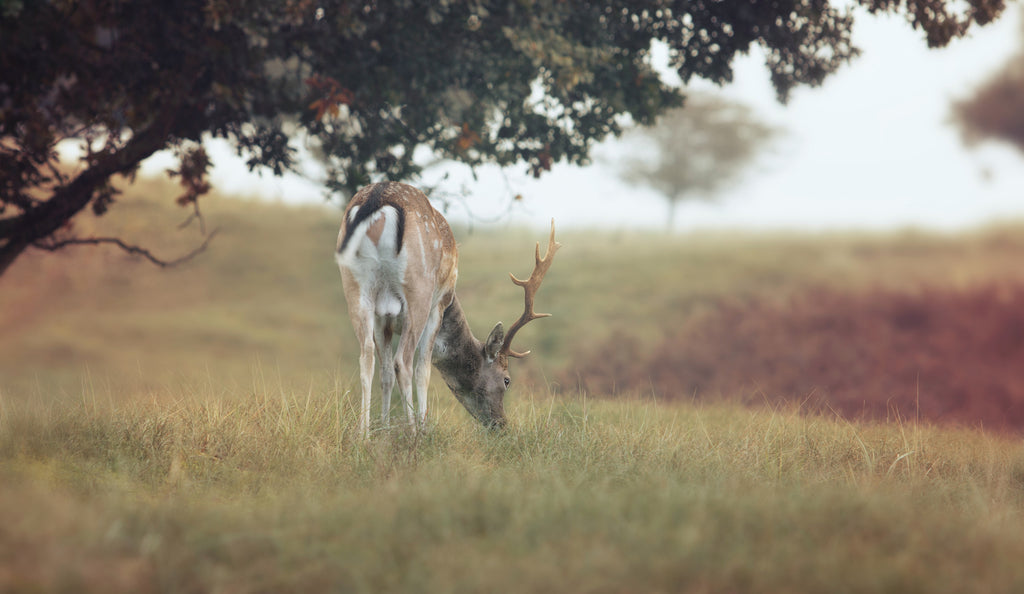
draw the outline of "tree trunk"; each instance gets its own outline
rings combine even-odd
[[[671,234],[674,228],[676,213],[679,200],[678,198],[668,198],[668,210],[665,230],[667,234]]]

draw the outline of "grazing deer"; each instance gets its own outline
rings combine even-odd
[[[352,199],[345,213],[336,252],[351,320],[360,346],[360,373],[362,396],[358,431],[364,436],[368,435],[371,390],[375,356],[381,363],[382,424],[388,426],[391,394],[396,379],[411,427],[425,422],[430,365],[435,365],[454,395],[472,416],[487,427],[498,428],[506,426],[503,397],[510,384],[508,357],[520,358],[530,353],[513,351],[510,345],[516,333],[529,321],[551,315],[534,313],[533,299],[560,245],[554,238],[554,221],[545,258],[541,258],[537,243],[535,270],[525,282],[512,276],[513,282],[525,289],[525,311],[506,333],[499,321],[483,343],[472,334],[455,292],[458,258],[457,246],[447,221],[430,204],[424,193],[409,185],[385,181],[362,189]],[[413,386],[418,396],[414,407]]]

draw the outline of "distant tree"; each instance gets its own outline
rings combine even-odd
[[[1024,45],[990,78],[975,89],[970,97],[953,103],[953,119],[960,128],[964,141],[969,145],[986,140],[1001,140],[1009,143],[1024,153]],[[1024,42],[1024,18],[1022,18],[1021,29],[1021,37]]]
[[[687,199],[712,199],[721,191],[737,181],[779,130],[758,120],[748,106],[707,93],[691,93],[686,100],[685,107],[673,109],[658,117],[654,125],[634,128],[623,134],[623,139],[632,144],[649,144],[654,153],[644,150],[631,151],[630,155],[615,162],[621,178],[629,183],[649,187],[666,198],[668,202],[667,229],[672,228],[678,203]]]
[[[780,100],[797,84],[816,85],[858,53],[851,40],[853,17],[847,2],[834,7],[828,0],[642,1],[534,0],[361,1],[331,0],[0,0],[0,274],[29,247],[52,248],[81,240],[68,223],[85,208],[102,215],[116,200],[113,178],[132,175],[139,163],[160,149],[175,148],[183,162],[176,172],[184,187],[179,202],[194,209],[209,186],[204,177],[210,164],[200,142],[209,137],[228,138],[252,166],[279,174],[294,167],[296,136],[313,146],[328,163],[328,190],[346,195],[377,176],[403,180],[418,172],[412,156],[421,148],[470,165],[526,163],[537,176],[557,161],[584,163],[593,143],[619,131],[622,114],[643,125],[681,102],[681,91],[663,83],[649,64],[652,40],[669,46],[671,63],[684,82],[697,76],[721,84],[731,80],[733,58],[760,46]],[[1004,0],[858,0],[870,12],[902,13],[936,47],[1000,16]],[[68,140],[81,147],[81,162],[71,169],[59,163],[57,145]]]

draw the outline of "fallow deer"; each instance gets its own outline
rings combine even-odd
[[[506,425],[503,400],[509,385],[508,358],[522,358],[529,353],[511,350],[512,339],[527,322],[551,315],[534,313],[533,299],[560,245],[554,238],[554,220],[545,257],[541,258],[537,243],[534,271],[526,281],[511,275],[513,283],[525,289],[524,312],[506,334],[500,321],[482,343],[472,333],[455,292],[458,258],[456,243],[447,221],[418,189],[398,182],[382,182],[363,188],[352,198],[345,212],[336,251],[350,317],[360,346],[361,403],[358,432],[365,437],[369,431],[371,387],[376,355],[381,365],[382,404],[381,423],[388,427],[391,395],[396,379],[410,425],[415,428],[425,422],[431,361],[458,400],[474,418],[487,427],[500,428]]]

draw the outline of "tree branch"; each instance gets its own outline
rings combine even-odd
[[[18,215],[0,220],[0,277],[26,247],[33,245],[40,248],[40,241],[49,236],[85,207],[92,200],[94,191],[114,174],[129,171],[141,161],[166,145],[177,116],[178,104],[170,106],[157,116],[148,126],[134,134],[120,150],[105,155],[66,184],[55,189],[49,199]]]
[[[112,244],[131,254],[140,255],[154,264],[163,268],[172,267],[190,260],[199,254],[205,251],[214,236],[218,233],[219,229],[214,229],[205,238],[201,244],[187,254],[172,260],[164,260],[155,256],[152,252],[144,248],[126,243],[119,238],[109,237],[74,238],[46,243],[39,241],[32,243],[33,247],[44,250],[53,252],[72,245],[93,245]]]
[[[192,200],[193,212],[183,222],[178,225],[178,229],[183,229],[189,225],[194,220],[198,221],[200,233],[204,235],[206,234],[206,230],[205,219],[201,213],[198,200]]]

